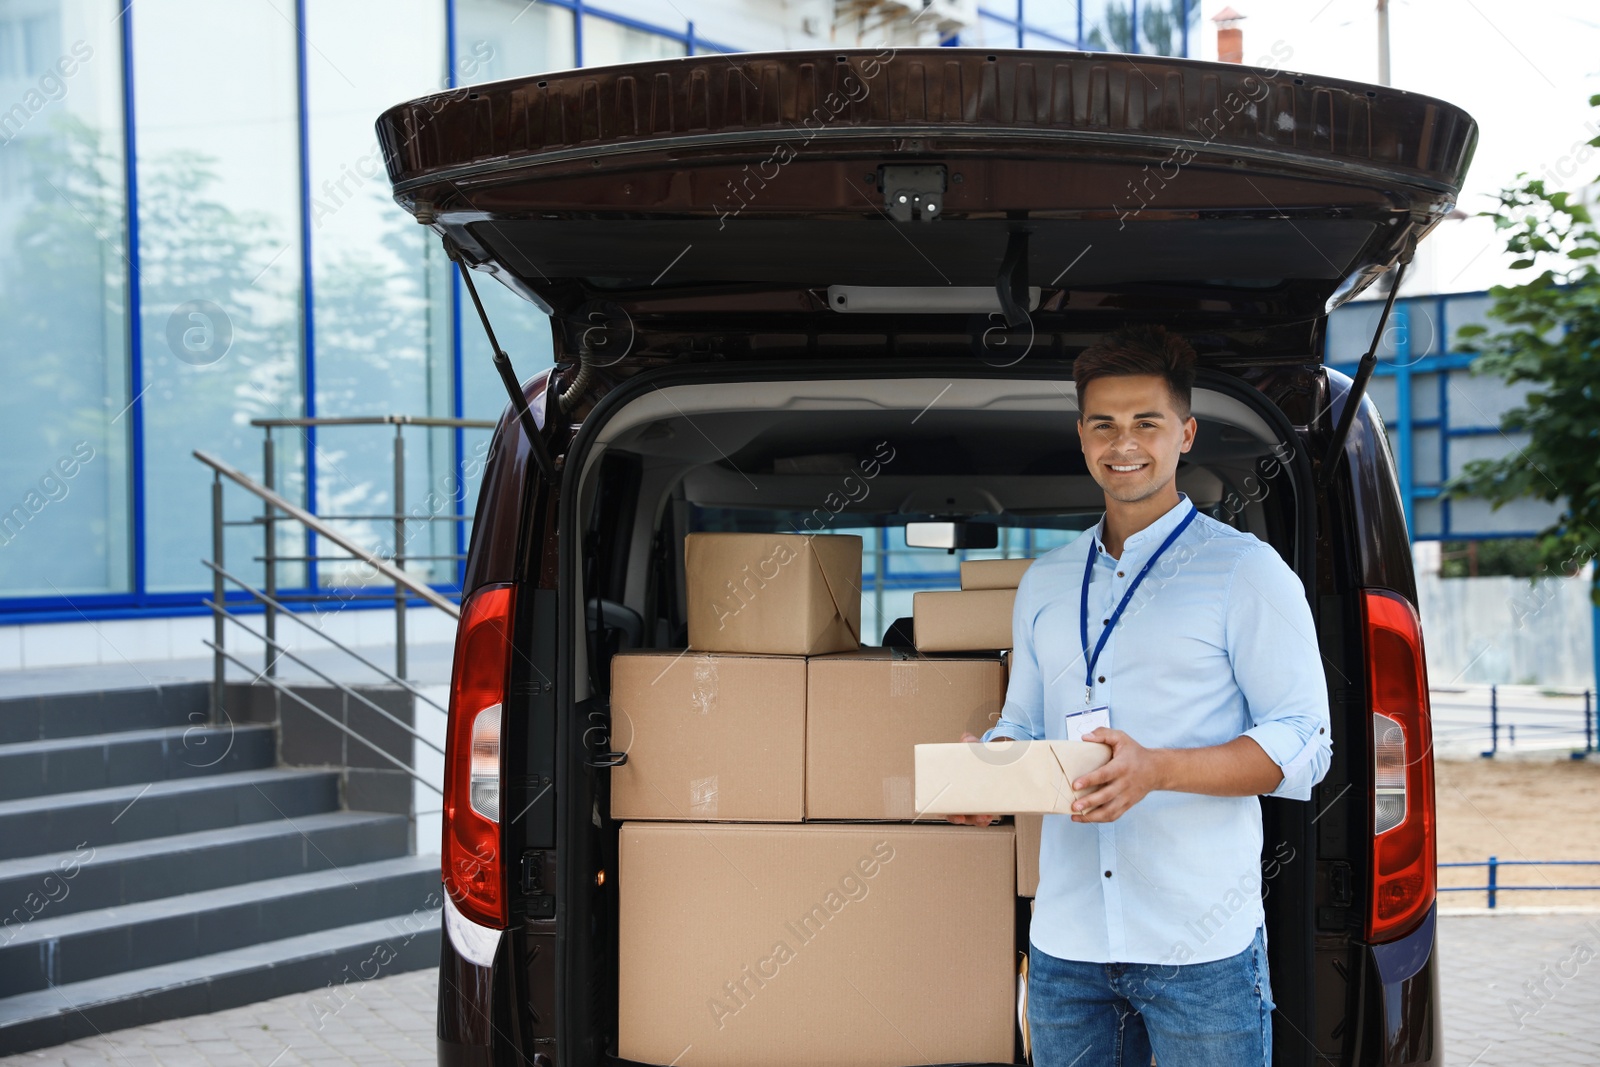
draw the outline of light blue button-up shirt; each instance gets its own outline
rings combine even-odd
[[[1099,550],[1088,595],[1090,650],[1137,573],[1194,506],[1182,493],[1179,504],[1126,541],[1120,560],[1105,552],[1104,520],[1090,533],[1039,557],[1021,578],[1014,604],[1011,677],[999,721],[982,737],[1065,738],[1065,714],[1109,704],[1111,725],[1146,747],[1203,747],[1250,735],[1284,772],[1272,795],[1308,801],[1331,757],[1327,688],[1309,605],[1301,582],[1270,545],[1199,513],[1147,575],[1107,641],[1095,666],[1090,704],[1085,705],[1085,659],[1080,636],[1081,585],[1092,536]],[[1074,823],[1068,815],[1044,815],[1031,941],[1049,955],[1078,961],[1179,964],[1217,960],[1243,951],[1264,919],[1261,895],[1263,831],[1259,799],[1154,790],[1112,823]]]

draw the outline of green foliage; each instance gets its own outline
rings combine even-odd
[[[1440,576],[1447,578],[1505,576],[1532,578],[1547,574],[1540,556],[1539,542],[1535,539],[1523,538],[1498,538],[1479,541],[1453,541],[1441,542]]]
[[[1150,45],[1149,51],[1163,55],[1176,55],[1182,28],[1185,18],[1185,0],[1170,0],[1165,4],[1148,1],[1139,5],[1139,27],[1141,35]],[[1195,26],[1199,13],[1199,0],[1193,0],[1187,6],[1187,20],[1191,29]]]
[[[1091,46],[1101,50],[1131,53],[1135,51],[1135,46],[1131,9],[1127,4],[1111,0],[1106,7],[1102,26],[1093,27],[1088,34],[1088,40]]]
[[[1486,498],[1497,508],[1513,500],[1531,497],[1558,504],[1563,510],[1557,522],[1538,534],[1538,563],[1543,573],[1569,573],[1600,552],[1600,266],[1600,233],[1588,208],[1570,193],[1547,190],[1543,180],[1530,180],[1501,192],[1497,209],[1484,212],[1504,234],[1514,269],[1538,270],[1535,276],[1514,286],[1494,286],[1489,316],[1504,327],[1465,326],[1459,332],[1460,348],[1477,353],[1473,373],[1496,375],[1509,384],[1530,383],[1523,403],[1505,413],[1499,427],[1508,434],[1527,434],[1527,446],[1500,459],[1473,461],[1445,485],[1448,495]],[[1600,584],[1591,590],[1595,603],[1600,606]],[[1588,143],[1600,148],[1600,136]],[[1600,107],[1600,94],[1589,103]]]

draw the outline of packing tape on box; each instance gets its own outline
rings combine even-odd
[[[689,780],[689,816],[696,818],[713,818],[717,817],[718,797],[718,783],[716,774]]]
[[[895,658],[890,661],[889,672],[889,688],[891,697],[913,697],[918,695],[920,670],[909,659]]]
[[[690,697],[693,706],[704,716],[714,710],[718,689],[718,675],[716,659],[710,656],[702,655],[693,658],[693,686]]]

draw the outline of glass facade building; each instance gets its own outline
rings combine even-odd
[[[669,0],[228,0],[0,0],[0,368],[0,624],[201,613],[210,580],[210,476],[191,454],[200,448],[257,477],[262,467],[260,418],[405,414],[495,419],[505,402],[484,341],[437,241],[392,202],[372,123],[386,106],[441,89],[556,69],[747,49],[828,46],[832,3],[816,3],[821,33],[791,8],[753,0],[709,0],[689,19]],[[1199,0],[1020,0],[976,6],[977,19],[945,44],[1188,53]],[[277,431],[275,484],[322,515],[377,515],[392,509],[391,438],[368,427]],[[469,512],[478,492],[470,460],[488,444],[484,430],[407,430],[406,500],[434,497]],[[537,309],[496,286],[482,287],[491,317],[522,376],[551,361],[548,323]],[[227,555],[249,579],[259,531],[233,528]],[[436,523],[436,555],[462,551],[466,524]],[[345,524],[375,548],[385,548],[386,523],[352,518]],[[446,588],[457,579],[454,561],[431,563],[429,577]],[[331,567],[299,582],[339,583]]]

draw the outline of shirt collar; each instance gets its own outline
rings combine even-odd
[[[1160,542],[1179,524],[1194,506],[1187,494],[1180,491],[1178,503],[1146,527],[1125,539],[1124,554],[1139,547],[1148,541]],[[1091,530],[1098,552],[1109,556],[1104,543],[1105,517],[1102,513],[1102,518]]]

